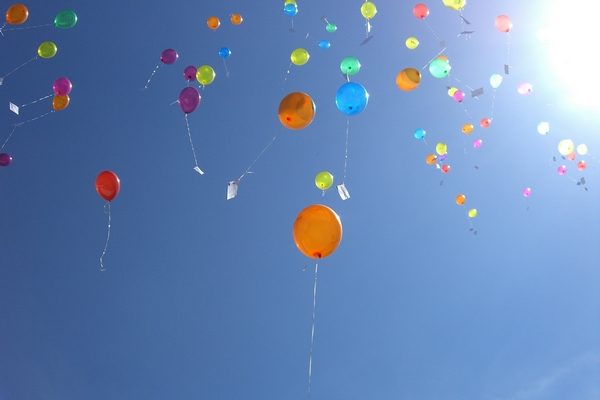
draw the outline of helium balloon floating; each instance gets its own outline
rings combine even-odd
[[[540,122],[537,126],[537,131],[540,135],[544,135],[548,134],[550,130],[550,126],[548,122]]]
[[[446,164],[441,166],[441,172],[445,174],[449,173],[451,168],[450,165]]]
[[[298,9],[297,4],[293,3],[289,3],[284,5],[284,13],[286,16],[293,17],[297,15],[298,11]]]
[[[575,148],[575,146],[572,140],[568,139],[564,139],[559,142],[557,148],[558,146],[558,151],[562,156],[566,156],[574,152]]]
[[[355,57],[350,56],[343,59],[340,64],[340,69],[342,73],[343,74],[347,76],[351,76],[355,75],[360,71],[361,67],[360,61]]]
[[[8,166],[12,163],[13,159],[11,155],[7,153],[0,153],[0,167],[4,167]]]
[[[464,8],[466,4],[466,0],[442,0],[443,4],[447,7],[457,11],[459,11],[463,8]]]
[[[580,160],[577,165],[577,169],[580,171],[582,171],[586,169],[586,162],[584,160]]]
[[[566,174],[567,173],[567,169],[566,165],[562,165],[558,167],[557,170],[558,175],[562,176]]]
[[[302,48],[298,48],[294,50],[293,50],[290,56],[291,62],[295,65],[300,66],[304,65],[309,61],[310,55],[306,49]]]
[[[369,94],[363,86],[354,82],[347,82],[338,89],[336,95],[336,106],[341,112],[349,116],[357,115],[365,109],[368,103]]]
[[[332,23],[328,23],[326,26],[326,31],[330,33],[332,33],[336,31],[337,30],[337,26],[336,25]]]
[[[529,83],[520,83],[517,88],[517,92],[521,95],[527,95],[531,94],[533,90],[533,86]]]
[[[470,135],[473,132],[474,128],[473,124],[465,123],[461,129],[462,133],[466,135]]]
[[[412,11],[414,16],[418,19],[422,20],[426,18],[429,14],[429,10],[427,6],[423,3],[419,3],[414,6]]]
[[[532,192],[532,189],[529,187],[527,187],[523,189],[522,194],[526,198],[531,196]]]
[[[5,17],[6,19],[6,24],[13,25],[20,25],[27,21],[29,14],[28,8],[24,4],[18,3],[12,5],[7,9]]]
[[[319,40],[318,46],[322,49],[329,49],[331,47],[331,43],[327,40],[321,40],[320,42]]]
[[[483,140],[481,139],[477,139],[473,141],[473,147],[477,149],[481,148],[482,144],[483,144]]]
[[[416,49],[419,45],[419,41],[416,37],[412,36],[406,39],[405,44],[408,49],[412,50]]]
[[[212,16],[207,19],[206,24],[210,30],[215,30],[219,28],[221,23],[219,18],[215,16]]]
[[[51,41],[43,41],[39,46],[37,52],[39,57],[46,59],[48,59],[52,58],[56,55],[57,51],[57,47],[55,43]]]
[[[325,258],[334,252],[340,244],[342,237],[342,225],[339,216],[330,208],[324,205],[317,204],[306,207],[298,215],[293,226],[293,238],[296,245],[300,252],[309,258],[318,259]]]
[[[284,127],[293,130],[299,130],[304,128],[311,124],[314,118],[316,110],[316,107],[312,98],[308,94],[300,92],[295,92],[289,94],[283,98],[279,105],[278,114],[279,120]]]
[[[215,71],[211,66],[207,65],[203,65],[198,67],[196,73],[196,79],[201,86],[207,86],[214,82],[216,75]]]
[[[496,17],[495,21],[495,25],[498,31],[505,33],[509,32],[512,29],[513,25],[510,19],[507,15],[500,15]]]
[[[144,88],[147,89],[150,85],[152,79],[158,69],[162,64],[167,65],[171,65],[176,62],[178,58],[178,54],[176,50],[169,48],[163,50],[160,55],[160,63],[157,64],[148,79]]]
[[[219,57],[226,59],[230,57],[231,55],[231,51],[229,48],[225,47],[221,47],[218,52]]]
[[[447,146],[445,143],[441,142],[439,142],[438,144],[437,142],[435,149],[437,154],[441,156],[447,154]]]
[[[417,140],[422,140],[424,139],[426,135],[426,131],[424,129],[420,128],[418,129],[416,129],[413,135]]]
[[[433,154],[429,154],[426,156],[426,160],[425,160],[427,165],[431,165],[435,164],[437,160],[437,156]]]
[[[178,102],[182,111],[186,114],[192,113],[196,109],[200,102],[201,97],[197,89],[193,87],[185,87],[180,93],[178,98]]]
[[[459,89],[455,87],[449,87],[447,93],[449,97],[454,97],[454,95]]]
[[[68,78],[64,77],[59,77],[54,81],[53,86],[53,91],[55,95],[69,95],[72,89],[72,84],[70,80]]]
[[[497,89],[501,84],[503,80],[503,78],[501,75],[497,74],[493,74],[490,78],[490,85],[493,89]]]
[[[461,103],[463,100],[464,102],[465,94],[465,93],[460,90],[458,90],[453,94],[453,98],[456,102]]]
[[[421,75],[420,71],[414,68],[409,67],[404,69],[397,74],[396,79],[396,84],[398,88],[404,91],[411,91],[415,89],[420,85],[421,79]]]
[[[63,110],[67,108],[70,102],[70,99],[68,95],[55,95],[53,99],[52,106],[53,110],[55,111],[59,111]]]
[[[315,177],[315,184],[317,188],[324,191],[328,189],[333,185],[334,179],[333,175],[328,171],[320,171]]]
[[[443,59],[437,58],[431,62],[429,66],[429,70],[432,76],[439,79],[447,77],[451,69],[451,66],[448,61]]]
[[[236,26],[241,25],[243,21],[243,17],[239,13],[235,13],[230,15],[230,21],[232,25]]]
[[[480,126],[483,128],[488,128],[491,124],[492,121],[491,118],[489,118],[485,117],[487,118],[482,118],[480,121]]]
[[[467,214],[470,219],[477,217],[478,213],[478,210],[474,208],[473,208],[469,210]]]
[[[120,180],[116,173],[109,171],[103,171],[97,176],[95,184],[96,190],[99,196],[106,201],[105,208],[105,212],[108,216],[107,231],[107,236],[104,248],[99,259],[100,263],[100,271],[106,271],[103,263],[103,259],[107,251],[110,237],[111,221],[111,211],[110,202],[116,198],[120,190]]]
[[[71,10],[64,10],[59,12],[56,16],[54,20],[54,24],[56,28],[63,29],[69,29],[75,26],[78,20],[78,18],[75,12]]]
[[[373,18],[377,13],[377,9],[374,3],[369,1],[366,1],[361,5],[360,10],[362,15],[365,19],[369,20]]]
[[[586,155],[588,152],[588,148],[586,144],[579,144],[578,146],[577,144],[576,150],[577,154],[582,155]]]
[[[189,82],[193,81],[195,79],[196,75],[197,69],[195,66],[191,65],[185,68],[183,72],[184,79]]]
[[[466,197],[464,194],[460,194],[455,197],[455,203],[459,206],[463,206],[466,202]]]

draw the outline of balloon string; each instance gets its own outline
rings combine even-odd
[[[186,112],[185,117],[186,125],[189,139],[192,151],[195,164],[195,167],[198,167],[198,163],[194,146],[192,139],[191,132],[188,119],[188,115]]]
[[[45,24],[33,26],[21,27],[16,27],[12,28],[4,29],[4,31],[26,30],[31,29],[36,29],[38,28],[52,26],[53,24],[48,23],[50,24]]]
[[[349,145],[349,125],[350,121],[347,117],[347,122],[345,136],[345,152],[344,163],[343,176],[342,183],[346,182],[345,181],[347,170],[348,161]]]
[[[0,28],[0,34],[3,38],[4,37],[4,33],[3,33],[5,26],[6,28],[7,23],[5,22]]]
[[[39,57],[37,56],[34,57],[28,60],[22,64],[15,68],[11,71],[1,77],[0,78],[2,80],[20,69],[31,62],[36,60]]]
[[[434,36],[439,42],[442,42],[442,39],[437,33],[434,29],[428,22],[427,20],[424,20],[426,26]]]
[[[223,63],[225,70],[227,79],[228,77],[229,79],[229,72],[226,61],[227,60],[223,59]]]
[[[250,174],[250,170],[269,148],[270,148],[277,138],[276,134],[267,145],[262,149],[258,155],[246,169],[243,173],[238,179],[238,182],[242,180],[249,172]]]
[[[152,72],[150,76],[147,81],[145,86],[144,89],[148,89],[148,88],[153,77],[157,71],[160,66],[160,63],[158,63]]]
[[[434,60],[443,53],[446,49],[446,47],[445,47],[441,50],[433,57],[428,61],[427,62],[421,69],[423,70]]]
[[[291,72],[292,65],[291,61],[286,71],[285,72],[284,77],[284,81],[288,81],[287,80]]]
[[[507,46],[506,65],[510,66],[510,62],[511,44],[511,36],[509,31],[507,34],[507,42],[506,40]]]
[[[4,149],[6,145],[9,141],[13,135],[17,127],[17,125],[13,125],[13,128],[8,136],[5,140],[0,149],[0,151]]]
[[[496,89],[494,89],[492,94],[491,107],[490,119],[492,119],[493,120],[495,112],[495,105],[496,93]]]
[[[103,262],[103,258],[106,254],[110,238],[111,226],[111,209],[110,202],[107,202],[104,206],[104,213],[109,215],[108,216],[107,231],[107,235],[105,245],[101,255],[99,259],[100,263],[100,271],[106,271],[106,267],[105,269]]]
[[[315,331],[316,313],[317,286],[318,263],[316,263],[315,266],[314,276],[313,293],[313,301],[312,320],[311,335],[308,362],[308,381],[307,394],[309,398],[311,393],[312,373],[312,366],[313,352]]]
[[[34,121],[42,118],[54,112],[54,109],[43,114],[25,121],[23,122],[16,123],[15,126],[19,127]]]
[[[45,96],[31,102],[21,105],[20,108],[24,108],[25,107],[36,103],[51,97],[54,95],[52,94],[48,94],[50,95]]]

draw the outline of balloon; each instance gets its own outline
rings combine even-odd
[[[0,153],[0,166],[3,167],[9,166],[12,162],[13,159],[11,155],[7,153]]]
[[[64,77],[59,77],[54,81],[53,86],[53,92],[57,95],[67,95],[71,92],[72,88],[72,84],[70,80],[68,78]]]
[[[368,20],[372,19],[377,13],[377,9],[374,3],[369,1],[367,1],[362,4],[360,9],[362,16]]]
[[[296,0],[285,0],[284,3],[284,5],[291,4],[297,5],[297,4]]]
[[[199,67],[198,68],[196,72],[196,78],[199,83],[204,86],[211,84],[214,80],[216,76],[216,74],[214,70],[211,66],[207,65],[203,65]]]
[[[458,11],[465,7],[466,3],[466,0],[442,0],[443,4],[447,7],[452,9]]]
[[[426,131],[424,129],[420,128],[415,130],[414,135],[415,139],[419,140],[424,139],[426,135]]]
[[[320,42],[319,40],[318,46],[322,49],[329,49],[331,47],[331,43],[327,40],[321,40]]]
[[[5,17],[6,17],[6,23],[10,25],[18,25],[22,24],[27,21],[29,14],[28,8],[24,4],[18,3],[12,5],[7,9]]]
[[[419,45],[419,41],[416,37],[412,36],[406,39],[405,44],[408,49],[412,50],[416,49]]]
[[[116,198],[119,193],[120,189],[120,179],[114,172],[110,171],[103,171],[97,176],[95,186],[96,186],[96,190],[100,197],[109,202]]]
[[[575,146],[572,140],[568,139],[564,139],[559,142],[557,148],[558,146],[558,151],[562,156],[566,156],[571,153],[575,151]]]
[[[53,99],[52,106],[53,110],[55,111],[59,111],[63,110],[68,107],[69,103],[70,103],[70,99],[68,95],[55,95]]]
[[[345,75],[351,76],[355,75],[360,71],[361,65],[358,59],[355,57],[350,56],[343,59],[340,64],[340,68],[341,72]]]
[[[455,197],[455,203],[459,206],[463,206],[466,202],[466,197],[464,194],[460,194]]]
[[[230,49],[226,47],[223,47],[219,49],[218,54],[221,58],[225,59],[229,58],[231,54],[231,50]]]
[[[78,18],[75,12],[71,10],[64,10],[59,12],[56,16],[54,20],[54,24],[56,28],[63,29],[68,29],[73,27],[76,25]]]
[[[550,130],[550,126],[548,122],[540,122],[537,126],[537,130],[540,135],[546,135]]]
[[[565,156],[566,159],[573,161],[575,160],[577,155],[575,151],[572,152]]]
[[[293,50],[290,56],[291,62],[295,65],[300,66],[304,65],[309,61],[310,55],[306,49],[302,48],[296,48],[298,49]]]
[[[343,113],[349,116],[358,114],[364,110],[368,104],[369,94],[363,86],[354,82],[347,82],[340,87],[337,91],[335,100],[337,108]]]
[[[220,20],[219,18],[215,16],[212,16],[207,19],[206,23],[209,28],[209,29],[214,30],[218,29],[220,25]]]
[[[294,3],[289,3],[285,5],[284,6],[284,14],[288,16],[293,17],[298,14],[298,8],[296,4]]]
[[[332,23],[328,23],[326,26],[326,31],[330,33],[332,33],[336,31],[337,30],[337,26],[336,25]]]
[[[240,13],[235,13],[230,15],[230,20],[231,24],[236,26],[241,24],[243,22],[243,18]]]
[[[299,130],[304,128],[311,124],[315,115],[316,107],[312,99],[308,94],[300,92],[293,92],[284,97],[280,103],[278,111],[278,116],[281,123],[286,128],[294,130]]]
[[[426,163],[427,165],[431,165],[435,164],[437,160],[437,156],[433,154],[428,154],[426,158]]]
[[[447,146],[445,143],[441,142],[439,142],[438,144],[437,142],[435,149],[437,154],[441,156],[447,154]]]
[[[449,87],[448,90],[448,96],[453,97],[454,97],[454,95],[459,89],[455,87]]]
[[[529,95],[533,90],[533,86],[529,83],[520,83],[517,88],[517,92],[522,95]]]
[[[511,30],[513,25],[510,19],[507,15],[500,15],[496,17],[495,21],[495,25],[498,30],[505,33],[510,31]]]
[[[462,90],[458,90],[454,93],[453,98],[454,100],[459,103],[463,101],[465,96],[464,92],[460,91]]]
[[[557,173],[561,176],[565,175],[567,172],[567,167],[564,165],[562,165],[557,168]]]
[[[191,65],[185,68],[183,72],[184,79],[187,81],[192,81],[195,79],[196,75],[197,69],[195,66]]]
[[[469,218],[475,218],[478,214],[478,213],[477,209],[473,208],[474,209],[470,209],[467,214]]]
[[[497,89],[501,84],[503,80],[503,79],[502,75],[496,74],[491,75],[491,76],[489,81],[492,88]]]
[[[324,205],[315,204],[307,207],[298,214],[293,226],[293,238],[296,245],[302,254],[310,258],[319,259],[327,257],[336,250],[342,238],[342,225],[339,216],[330,208]]]
[[[177,60],[178,58],[178,54],[176,50],[172,49],[166,49],[161,52],[160,59],[161,62],[168,65],[174,64]]]
[[[436,59],[441,60],[447,62],[449,62],[449,58],[447,56],[443,55],[438,55],[436,58]]]
[[[532,193],[532,189],[529,187],[527,187],[523,189],[522,193],[524,197],[530,197]]]
[[[420,84],[421,80],[421,76],[420,71],[414,68],[409,68],[404,69],[397,74],[396,79],[396,84],[399,89],[406,91],[411,91],[417,88]]]
[[[39,57],[47,59],[51,58],[55,56],[57,52],[57,47],[55,43],[50,41],[43,41],[39,46],[37,52]]]
[[[315,183],[316,187],[322,190],[326,190],[328,189],[333,185],[334,179],[333,175],[328,171],[322,171],[318,173],[317,174],[315,178]]]
[[[179,95],[178,102],[182,111],[186,114],[188,114],[194,111],[200,103],[201,97],[197,89],[193,87],[186,87],[181,91]]]
[[[414,16],[418,19],[425,19],[429,14],[429,10],[427,6],[423,3],[419,3],[414,6],[413,11],[412,11]]]
[[[450,73],[451,67],[448,61],[441,59],[437,58],[431,62],[429,66],[429,70],[432,76],[439,79],[444,78]]]
[[[577,169],[581,171],[585,170],[587,165],[586,166],[586,162],[584,160],[580,160],[577,165]]]
[[[473,141],[473,147],[477,149],[481,148],[481,147],[483,143],[482,139],[477,139]]]
[[[445,174],[448,173],[449,173],[451,167],[449,166],[451,165],[446,164],[441,166],[441,172]]]
[[[475,127],[471,124],[467,123],[465,124],[464,124],[461,130],[465,135],[469,135],[473,132],[474,128]]]
[[[586,144],[578,144],[576,148],[577,154],[582,155],[586,155],[588,152],[588,148]]]
[[[483,128],[488,128],[491,124],[492,120],[491,119],[486,117],[487,118],[482,118],[480,121],[480,126]]]

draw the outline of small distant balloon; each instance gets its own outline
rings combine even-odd
[[[192,113],[196,109],[200,102],[201,98],[200,94],[195,87],[186,87],[181,91],[179,95],[178,102],[182,111],[186,114]]]
[[[357,74],[360,71],[361,65],[360,61],[355,57],[350,56],[343,59],[340,64],[340,69],[343,74],[348,76],[352,76]]]
[[[557,147],[558,149],[559,154],[563,155],[561,156],[566,156],[574,152],[575,148],[575,146],[572,140],[568,139],[564,139],[559,142]]]
[[[464,8],[466,4],[466,0],[442,0],[443,4],[447,7],[457,11],[459,11],[463,8]]]
[[[455,87],[449,87],[447,92],[448,96],[453,97],[454,97],[454,95],[459,89]]]
[[[417,128],[419,129],[416,129],[413,135],[414,135],[415,139],[420,140],[424,139],[426,135],[426,130],[421,128]]]
[[[544,135],[548,134],[550,130],[550,126],[548,122],[542,121],[544,122],[540,122],[537,126],[537,131],[540,135]]]
[[[216,74],[214,70],[211,66],[207,65],[203,65],[199,67],[198,66],[196,73],[196,79],[202,86],[206,86],[212,84],[216,76]]]
[[[467,214],[469,218],[473,218],[477,217],[478,213],[478,210],[474,208],[471,209],[467,211],[469,212]]]
[[[463,206],[466,202],[466,196],[463,194],[458,194],[455,198],[455,203],[459,206]]]
[[[18,25],[22,24],[27,21],[29,14],[28,8],[24,4],[18,3],[12,5],[7,9],[5,17],[6,17],[6,23],[10,25]]]
[[[226,59],[230,57],[231,55],[232,54],[230,49],[226,47],[221,47],[218,52],[219,57]]]
[[[230,20],[231,24],[237,26],[242,24],[243,20],[243,18],[241,14],[237,13],[234,13],[230,15]]]
[[[330,33],[332,33],[336,31],[337,30],[337,26],[336,25],[332,23],[328,23],[326,26],[326,31]]]
[[[294,3],[289,3],[284,5],[284,9],[283,10],[285,15],[291,17],[293,17],[297,15],[298,13],[298,8],[296,4]]]
[[[578,144],[576,148],[577,154],[582,155],[586,155],[588,152],[588,148],[586,144]]]
[[[421,79],[421,74],[419,70],[415,68],[410,67],[404,69],[397,74],[396,79],[396,84],[398,88],[404,91],[411,91],[415,89],[420,85]]]
[[[425,160],[427,165],[431,165],[435,164],[437,160],[437,156],[434,154],[428,154]]]
[[[503,80],[503,79],[502,75],[498,74],[492,74],[490,78],[490,86],[495,89],[497,89],[501,84]]]
[[[66,109],[70,103],[70,99],[68,95],[55,95],[53,98],[52,107],[54,111],[60,111]]]
[[[281,124],[286,128],[294,130],[299,130],[304,128],[311,124],[314,118],[316,110],[316,107],[314,102],[310,95],[302,92],[293,92],[284,97],[280,103],[278,111],[278,117]]]
[[[318,173],[317,173],[315,177],[315,184],[318,189],[323,190],[327,190],[333,185],[334,179],[333,175],[328,171],[322,171]]]
[[[429,14],[429,10],[427,6],[423,3],[419,3],[414,6],[412,11],[414,16],[418,19],[424,20]]]
[[[7,153],[0,153],[0,166],[3,167],[9,166],[12,162],[13,159],[11,155]]]
[[[491,118],[489,118],[485,117],[480,120],[480,126],[483,128],[488,128],[490,126],[492,122]]]
[[[360,10],[363,17],[368,20],[372,19],[377,13],[377,9],[374,3],[369,1],[366,1],[361,5]]]
[[[177,61],[178,57],[178,54],[176,50],[172,49],[168,48],[170,49],[166,49],[161,52],[160,61],[164,64],[169,65],[173,64]]]
[[[447,77],[451,69],[451,67],[448,61],[439,58],[435,58],[429,65],[429,70],[432,76],[439,79]]]
[[[206,24],[210,30],[215,30],[219,28],[221,23],[219,18],[215,16],[212,16],[207,19]]]
[[[482,144],[483,144],[483,140],[481,139],[477,139],[473,141],[473,147],[477,149],[481,148]]]
[[[496,17],[495,21],[495,25],[498,31],[505,33],[509,32],[512,29],[513,25],[510,19],[507,15],[500,15]]]
[[[441,156],[447,154],[447,146],[445,143],[441,142],[439,142],[438,144],[437,142],[435,149],[437,154]]]
[[[330,41],[326,40],[321,40],[320,42],[319,40],[318,46],[322,49],[328,49],[332,46],[331,45]]]
[[[462,103],[460,102],[464,101],[465,95],[465,93],[460,90],[458,90],[454,93],[453,98],[456,102]]]
[[[70,80],[68,78],[64,77],[59,77],[54,81],[53,86],[53,92],[57,95],[67,95],[71,92],[72,88],[72,84]]]
[[[562,176],[566,174],[567,173],[567,169],[566,165],[562,165],[558,167],[557,170],[558,175]]]
[[[446,164],[445,164],[441,166],[441,172],[445,174],[449,173],[451,168],[450,165]]]
[[[473,132],[474,128],[473,124],[467,123],[466,124],[465,123],[461,129],[462,133],[466,135],[470,135]]]
[[[528,95],[532,93],[533,89],[533,88],[532,84],[528,83],[520,83],[517,88],[517,92],[521,95]]]
[[[185,68],[183,72],[184,79],[187,81],[193,81],[196,77],[197,68],[195,66],[191,65]]]
[[[291,62],[295,65],[300,66],[304,65],[309,61],[310,55],[309,53],[306,49],[302,48],[298,48],[294,50],[293,50],[290,56]]]
[[[532,189],[529,187],[527,187],[522,190],[522,195],[527,198],[528,197],[530,197],[532,193]]]
[[[57,47],[55,43],[51,41],[43,41],[39,46],[37,52],[39,57],[47,59],[53,58],[56,54],[57,52]]]
[[[335,99],[337,108],[343,113],[349,116],[357,115],[365,109],[368,103],[369,95],[364,86],[354,82],[348,82],[344,84],[337,90]]]
[[[408,49],[412,50],[416,49],[419,45],[419,41],[416,37],[412,36],[411,36],[406,39],[405,44]]]
[[[76,13],[72,10],[64,10],[59,12],[56,16],[54,20],[54,24],[56,28],[63,29],[69,29],[75,26],[78,20]]]
[[[585,161],[584,160],[580,160],[577,164],[577,169],[580,171],[582,171],[586,169],[587,165]]]

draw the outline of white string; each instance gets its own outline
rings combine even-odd
[[[30,119],[23,122],[16,123],[15,126],[18,127],[22,126],[26,124],[42,118],[54,112],[54,110],[50,110],[50,111],[36,117]]]
[[[495,110],[495,105],[496,93],[496,89],[494,89],[492,95],[491,108],[491,112],[490,119],[492,119],[493,121]]]
[[[54,25],[52,24],[43,24],[41,25],[31,26],[21,27],[17,27],[5,29],[2,30],[7,31],[24,30],[33,29],[50,26]]]
[[[225,69],[226,75],[226,76],[228,79],[230,74],[229,72],[225,58],[223,58],[223,64]]]
[[[421,69],[423,70],[434,60],[444,52],[447,48],[445,47],[441,50],[425,64]]]
[[[13,135],[17,127],[17,125],[13,125],[13,128],[8,136],[5,140],[0,149],[0,151],[4,149],[6,145],[9,141]]]
[[[34,57],[28,60],[22,64],[15,68],[13,70],[6,74],[1,77],[0,78],[2,80],[20,69],[29,63],[36,60],[38,57],[39,56],[34,56]]]
[[[343,176],[342,183],[345,182],[348,161],[349,141],[349,125],[350,121],[348,117],[347,120],[345,143],[345,152],[344,163]]]
[[[262,149],[258,155],[246,169],[242,174],[237,180],[239,183],[248,173],[252,173],[250,171],[251,169],[255,164],[262,156],[271,146],[275,141],[277,139],[277,135],[275,135],[266,146]]]
[[[311,334],[309,354],[308,367],[308,383],[307,394],[310,399],[311,392],[312,370],[312,365],[313,351],[315,331],[316,314],[317,282],[318,266],[318,262],[315,265],[314,279],[313,292],[313,302],[312,321]]]
[[[185,119],[187,128],[188,135],[191,147],[193,154],[195,165],[195,167],[199,168],[198,164],[195,150],[191,135],[191,132],[188,119],[188,115],[187,113],[183,115],[185,115]]]
[[[53,96],[55,94],[50,94],[46,96],[45,96],[31,102],[21,105],[20,108],[24,108],[25,107],[36,103],[40,101],[44,100]]]
[[[147,81],[145,86],[144,89],[148,89],[148,88],[150,85],[151,80],[157,71],[161,64],[159,63],[158,63],[152,72],[150,76]]]
[[[103,258],[106,254],[109,242],[111,229],[111,209],[110,202],[107,202],[104,206],[104,214],[108,214],[107,235],[105,245],[101,255],[99,259],[100,263],[100,271],[104,272],[106,269],[104,266],[103,262]]]

